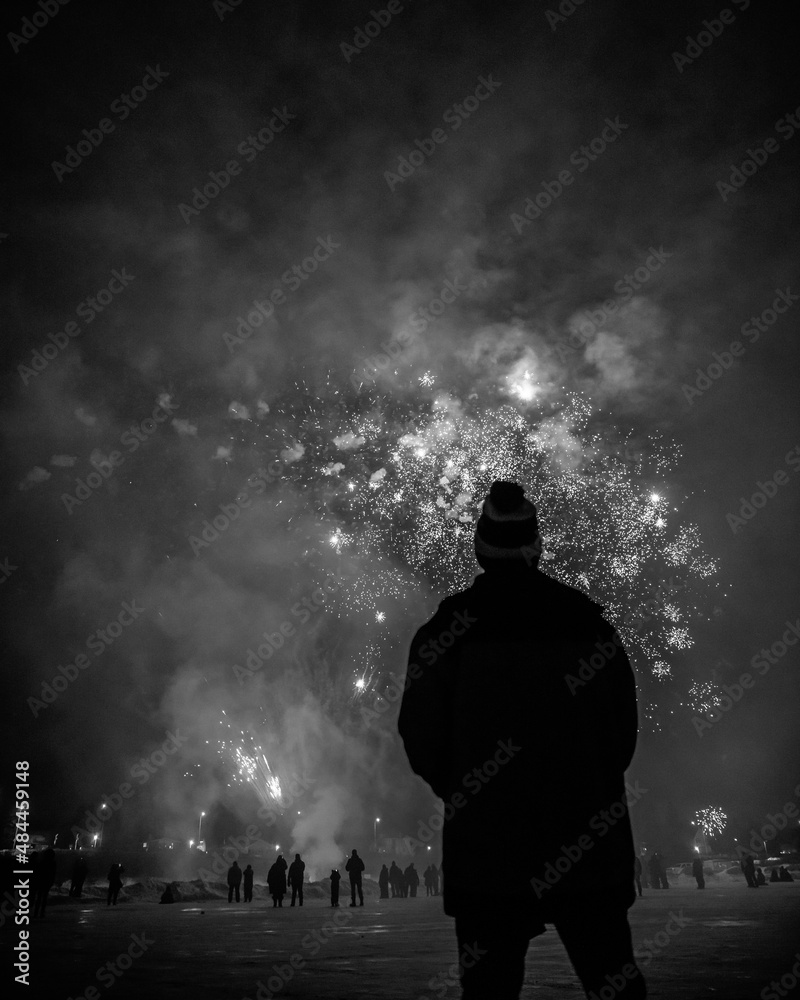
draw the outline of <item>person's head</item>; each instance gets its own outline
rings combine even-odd
[[[238,864],[239,863],[235,860],[234,859],[232,866],[233,867],[239,867]]]
[[[357,851],[356,849],[352,849],[351,856],[353,857],[357,857]]]
[[[301,857],[299,853],[296,853],[295,858],[296,861],[300,861],[301,859]]]
[[[539,531],[536,510],[533,504],[524,497],[524,490],[518,483],[496,480],[484,502],[481,514],[476,526],[475,545],[477,561],[485,571],[521,571],[535,569],[541,556],[542,540]]]

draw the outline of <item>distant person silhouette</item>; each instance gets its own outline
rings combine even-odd
[[[330,890],[331,894],[331,907],[339,907],[339,885],[341,876],[337,869],[332,869],[330,877],[331,881],[331,886]]]
[[[45,917],[48,895],[56,878],[56,856],[52,847],[48,847],[39,854],[31,878],[31,883],[33,891],[33,916]]]
[[[634,859],[634,880],[638,896],[641,897],[643,893],[642,888],[642,873],[643,869],[642,862],[638,854]]]
[[[755,870],[755,876],[756,882],[758,886],[767,885],[766,878],[761,867],[757,867]]]
[[[429,865],[424,871],[423,876],[423,880],[426,890],[426,896],[430,896],[433,895],[433,866]]]
[[[253,896],[253,886],[254,872],[251,865],[248,864],[243,873],[243,897],[245,903],[252,902]]]
[[[698,889],[705,889],[705,881],[704,876],[703,863],[701,858],[697,858],[693,860],[692,869],[692,874],[696,881]]]
[[[398,725],[411,766],[444,802],[443,852],[445,913],[455,917],[463,997],[503,1000],[520,996],[529,941],[553,922],[587,994],[637,1000],[645,996],[645,982],[635,963],[627,911],[636,898],[632,877],[634,853],[624,774],[632,759],[637,737],[636,681],[619,637],[602,615],[603,609],[581,593],[538,571],[541,542],[535,509],[517,483],[494,482],[476,527],[476,556],[484,571],[467,590],[444,599],[434,617],[414,635]],[[505,858],[512,859],[500,878],[475,879],[475,862],[486,855],[489,845],[499,845]]]
[[[295,900],[298,899],[299,906],[303,906],[303,882],[305,867],[305,863],[301,860],[301,856],[297,852],[295,859],[289,867],[288,872],[288,883],[292,890],[291,906],[295,906]]]
[[[781,866],[780,871],[780,875],[779,880],[782,882],[793,882],[794,878],[786,866]]]
[[[353,849],[345,867],[349,875],[351,891],[351,907],[356,906],[356,894],[358,894],[360,907],[364,905],[363,889],[362,882],[362,876],[365,866],[363,861],[358,855],[356,849]]]
[[[386,865],[384,863],[380,872],[378,881],[381,899],[385,899],[389,898],[389,871]]]
[[[404,880],[407,887],[408,893],[412,898],[415,898],[417,894],[417,889],[420,880],[419,875],[415,868],[413,861],[404,871]]]
[[[273,900],[273,907],[282,907],[282,901],[287,889],[286,871],[287,867],[286,862],[280,854],[276,860],[270,868],[267,877],[268,887]]]
[[[119,863],[112,863],[107,874],[108,886],[107,901],[107,905],[117,905],[117,899],[119,892],[122,887],[122,876],[124,869]]]
[[[164,891],[161,896],[160,900],[160,904],[171,904],[175,903],[175,900],[171,884],[167,884]]]
[[[228,895],[228,903],[232,902],[235,894],[235,901],[240,903],[240,887],[242,880],[242,872],[237,861],[234,860],[227,873]]]
[[[404,869],[400,869],[397,877],[398,885],[398,891],[401,898],[407,898],[408,894],[408,885]]]
[[[754,859],[752,855],[746,855],[740,864],[746,880],[748,887],[754,888],[758,888],[758,884],[756,880]]]
[[[88,875],[88,865],[86,861],[83,857],[79,857],[75,863],[73,870],[71,884],[69,892],[69,896],[81,898],[83,886]]]
[[[667,878],[666,864],[663,856],[659,855],[658,858],[658,872],[661,889],[669,889],[670,887]]]
[[[780,882],[780,876],[777,869],[774,866],[771,870],[769,882]]]
[[[402,879],[402,872],[398,865],[393,860],[389,872],[389,877],[392,897],[395,898],[401,896],[401,891],[400,887]]]

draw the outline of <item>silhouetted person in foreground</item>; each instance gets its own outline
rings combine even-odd
[[[243,898],[245,903],[252,902],[253,896],[253,888],[254,872],[251,865],[248,864],[243,873]]]
[[[705,889],[705,883],[703,865],[702,859],[698,857],[694,859],[692,866],[692,874],[696,881],[698,889]]]
[[[640,858],[637,854],[634,859],[634,880],[638,896],[641,897],[643,893],[642,890],[642,876],[643,866]]]
[[[385,899],[389,898],[389,871],[386,865],[384,863],[380,872],[378,881],[380,893],[380,899]]]
[[[404,879],[408,893],[413,898],[415,898],[417,894],[417,888],[419,884],[419,875],[412,861],[407,867],[404,872]]]
[[[73,870],[71,884],[69,892],[69,896],[81,898],[83,886],[88,875],[88,866],[86,861],[83,857],[79,857],[76,861]]]
[[[391,889],[391,893],[393,898],[400,896],[401,892],[400,886],[402,879],[402,871],[393,860],[389,872],[389,877]]]
[[[113,863],[110,867],[107,876],[108,884],[107,905],[117,905],[117,899],[119,892],[122,887],[122,876],[124,869],[119,863]]]
[[[286,871],[287,867],[286,862],[280,854],[276,860],[270,868],[267,877],[268,887],[273,900],[273,907],[282,907],[282,901],[287,889]]]
[[[305,868],[305,864],[298,852],[288,870],[288,879],[289,885],[292,889],[291,906],[295,906],[296,897],[299,902],[299,906],[303,906],[303,881]]]
[[[529,941],[554,923],[587,994],[637,1000],[645,996],[645,982],[635,963],[627,912],[636,897],[631,877],[634,854],[627,800],[637,789],[626,790],[624,776],[637,742],[637,712],[634,676],[618,635],[602,616],[603,609],[578,592],[537,571],[541,545],[535,509],[517,484],[494,482],[476,527],[476,555],[484,571],[467,590],[443,600],[433,618],[418,631],[412,643],[398,726],[411,766],[444,802],[443,855],[445,913],[455,917],[463,998],[503,1000],[520,996]],[[514,860],[501,877],[475,881],[474,866],[490,845],[500,845],[504,856]]]
[[[48,847],[38,855],[35,867],[32,872],[33,906],[33,916],[45,917],[46,907],[49,892],[55,880],[56,872],[56,856],[52,847]]]
[[[339,885],[341,877],[337,869],[333,869],[330,876],[331,882],[331,886],[330,890],[331,894],[331,907],[339,907]]]
[[[234,860],[227,873],[228,897],[228,902],[232,903],[235,894],[235,901],[240,903],[240,887],[242,880],[242,872],[237,861]]]
[[[364,905],[363,889],[362,882],[362,876],[365,866],[363,861],[358,855],[356,849],[353,849],[345,867],[349,875],[351,891],[351,907],[356,906],[356,893],[358,894],[360,907]]]

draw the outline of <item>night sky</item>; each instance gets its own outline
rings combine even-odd
[[[2,601],[7,633],[3,670],[4,789],[17,759],[31,760],[34,830],[67,830],[178,730],[188,740],[115,820],[118,832],[189,837],[199,809],[217,807],[245,821],[248,797],[227,792],[205,739],[217,739],[220,711],[244,714],[261,700],[275,730],[263,734],[286,773],[317,775],[314,808],[337,829],[368,838],[378,808],[400,832],[412,832],[428,801],[388,734],[363,736],[347,721],[335,662],[359,647],[355,618],[339,626],[324,608],[249,687],[232,673],[259,633],[279,628],[292,605],[314,591],[308,558],[321,517],[318,499],[279,473],[258,491],[251,477],[268,462],[293,465],[292,397],[355,400],[358,386],[409,407],[448,385],[458,397],[496,400],[508,373],[531,369],[548,406],[576,391],[594,408],[595,430],[640,452],[656,439],[676,444],[681,455],[667,481],[650,482],[698,531],[718,570],[692,627],[695,645],[681,655],[685,670],[720,687],[751,671],[756,682],[720,721],[699,735],[688,711],[656,735],[644,732],[632,773],[655,790],[638,823],[647,841],[679,842],[695,809],[714,803],[728,812],[732,836],[797,800],[798,654],[791,646],[760,675],[750,661],[800,625],[796,535],[800,466],[796,389],[798,309],[797,173],[800,125],[793,36],[759,4],[561,4],[416,4],[394,1],[378,32],[368,5],[292,3],[67,4],[23,38],[23,20],[41,9],[32,2],[4,6],[4,88],[11,110],[3,157],[2,270],[4,308],[2,423],[4,450]],[[409,597],[391,610],[399,644],[389,665],[401,672],[409,638],[444,594],[397,565]],[[254,503],[208,550],[192,550],[204,522],[248,488]],[[35,716],[28,700],[82,653],[90,664]],[[76,485],[99,466],[109,474],[81,498]],[[453,300],[440,315],[423,313],[449,283]],[[370,361],[389,344],[397,357],[370,374]],[[771,496],[741,511],[762,483]]]

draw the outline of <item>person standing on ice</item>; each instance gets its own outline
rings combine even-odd
[[[642,874],[643,868],[641,858],[637,855],[634,859],[634,880],[638,896],[641,897],[643,893],[642,888]]]
[[[299,906],[303,906],[303,882],[305,867],[305,863],[301,860],[301,856],[297,852],[295,859],[289,867],[288,872],[288,883],[292,890],[291,906],[295,906],[295,900],[298,899]]]
[[[269,870],[267,878],[269,891],[273,899],[273,907],[282,907],[282,901],[287,889],[287,883],[286,874],[287,866],[286,862],[280,854]]]
[[[380,899],[385,899],[389,898],[389,871],[386,865],[383,864],[380,872],[378,881],[380,893]]]
[[[337,869],[332,869],[330,877],[331,881],[330,891],[331,893],[331,907],[339,907],[339,885],[341,877]]]
[[[444,802],[443,852],[445,913],[454,917],[464,1000],[519,998],[530,939],[545,932],[545,923],[554,924],[587,994],[637,1000],[646,996],[645,982],[635,962],[627,911],[635,899],[632,874],[634,851],[627,804],[643,793],[623,780],[635,749],[638,728],[635,678],[617,633],[602,617],[602,608],[577,591],[537,571],[541,547],[536,510],[516,483],[495,481],[483,505],[475,536],[476,557],[484,571],[467,590],[447,598],[413,639],[398,726],[411,767]],[[518,859],[500,878],[475,883],[474,864],[489,845],[501,846],[505,857]]]
[[[400,884],[402,877],[402,872],[396,862],[392,861],[389,874],[392,896],[393,898],[401,895],[400,888]]]
[[[358,855],[356,849],[353,849],[345,867],[349,875],[351,891],[351,907],[356,907],[356,893],[358,893],[359,901],[359,905],[363,907],[364,903],[362,880],[362,876],[365,866],[363,861]]]
[[[692,866],[692,874],[696,881],[698,889],[704,889],[705,885],[703,865],[702,859],[698,857],[694,859]]]
[[[237,861],[234,860],[227,873],[228,897],[228,902],[232,903],[235,894],[235,901],[240,903],[240,888],[242,880],[242,872]]]
[[[253,896],[253,890],[254,872],[251,865],[248,864],[243,873],[243,886],[244,902],[252,902]]]

